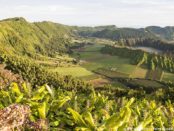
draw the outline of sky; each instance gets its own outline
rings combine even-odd
[[[68,25],[90,26],[109,25],[115,25],[119,27],[133,27],[137,28],[142,27],[153,25],[165,27],[163,26],[174,26],[174,0],[0,0],[0,19],[3,19],[11,17],[23,17],[31,22],[38,21],[45,21],[43,20],[51,21]]]

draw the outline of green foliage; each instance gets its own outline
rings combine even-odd
[[[154,35],[159,36],[163,39],[169,40],[173,40],[173,35],[172,35],[174,31],[174,28],[169,26],[162,28],[163,27],[153,26],[148,26],[150,27],[146,27],[146,30],[150,32],[156,34]]]
[[[152,130],[155,128],[162,128],[160,129],[169,128],[174,128],[173,122],[174,118],[174,106],[170,101],[166,101],[163,105],[158,101],[144,99],[140,100],[136,98],[132,98],[128,99],[124,97],[116,98],[109,98],[105,95],[103,95],[94,91],[88,94],[86,93],[77,93],[54,88],[50,88],[48,85],[40,86],[42,87],[32,88],[30,85],[26,84],[19,85],[15,83],[13,83],[5,88],[0,90],[0,104],[2,109],[14,103],[18,103],[30,106],[31,111],[31,115],[29,119],[34,122],[40,119],[45,119],[49,122],[49,126],[50,130],[63,130],[92,131],[96,130],[97,131],[114,130],[120,131],[128,129],[133,129],[137,131],[140,131],[144,129]]]
[[[174,61],[173,57],[165,55],[161,55],[153,54],[148,53],[141,50],[134,50],[127,48],[123,48],[110,46],[106,46],[100,50],[102,51],[100,52],[109,54],[114,55],[115,55],[123,57],[130,58],[131,60],[131,62],[129,62],[138,66],[142,65],[146,65],[149,69],[155,70],[158,67],[169,72],[174,72]]]
[[[15,73],[20,74],[24,80],[30,82],[31,84],[35,86],[38,85],[42,85],[46,83],[49,85],[51,85],[58,88],[63,88],[67,90],[73,90],[73,89],[86,91],[90,91],[91,89],[91,85],[86,83],[86,82],[74,78],[70,76],[62,76],[60,75],[56,72],[51,72],[47,70],[38,64],[34,62],[27,58],[14,56],[4,56],[2,57],[1,57],[4,61],[6,65],[6,69],[10,70]]]
[[[151,37],[155,38],[155,36],[150,33],[147,33],[145,30],[141,29],[125,28],[118,28],[114,26],[103,26],[101,27],[77,27],[77,33],[82,36],[89,37],[105,38],[107,39],[116,40],[131,39],[131,38],[134,39],[147,38],[151,38]]]
[[[144,39],[150,37],[145,30],[139,29],[120,29],[114,26],[94,27],[96,28],[85,27],[81,28],[75,27],[70,27],[50,22],[28,23],[24,18],[14,18],[0,21],[0,63],[6,64],[6,69],[10,70],[14,73],[21,75],[24,80],[31,84],[22,83],[18,84],[16,83],[8,84],[0,89],[0,108],[2,109],[14,103],[17,103],[29,106],[31,110],[30,121],[35,122],[40,119],[48,121],[50,130],[55,130],[100,131],[114,130],[115,131],[122,131],[126,129],[134,129],[138,131],[144,129],[152,130],[155,128],[174,128],[174,114],[173,95],[174,91],[171,87],[171,83],[164,84],[166,88],[155,89],[151,87],[147,89],[141,88],[138,84],[131,85],[130,79],[120,79],[130,88],[122,89],[116,87],[108,86],[93,89],[91,85],[70,76],[61,76],[57,73],[48,71],[48,70],[25,56],[29,56],[36,59],[43,55],[55,56],[57,54],[70,52],[69,47],[71,47],[72,30],[77,28],[79,35],[92,36],[117,40],[124,45],[124,43],[131,46],[132,43],[144,44],[150,40]],[[146,52],[135,50],[130,50],[126,48],[114,48],[111,46],[107,46],[102,49],[102,53],[108,53],[112,55],[116,55],[127,58],[131,58],[131,63],[138,66],[145,65],[150,69],[154,70],[159,67],[170,72],[174,72],[174,61],[172,57],[145,53]],[[162,48],[161,43],[158,46],[158,41],[151,41],[157,47]],[[165,45],[165,49],[169,50],[169,45]],[[138,42],[134,39],[141,39]],[[94,47],[92,51],[97,50]],[[107,63],[105,60],[103,63]]]
[[[34,57],[38,52],[38,54],[51,55],[55,55],[55,53],[64,53],[69,51],[68,47],[72,46],[71,45],[71,27],[66,26],[50,22],[30,23],[25,20],[26,19],[20,18],[11,18],[13,19],[8,19],[0,21],[0,47],[1,45],[0,51],[6,53],[11,54],[26,55]]]
[[[139,29],[131,28],[119,28],[113,25],[111,25],[109,26],[90,27],[78,27],[74,28],[78,31],[76,31],[79,35],[87,37],[93,37],[109,39],[114,40],[118,40],[120,44],[121,43],[126,43],[127,41],[131,41],[131,43],[135,43],[138,40],[144,39],[148,39],[151,38],[155,40],[155,39],[166,40],[173,41],[173,37],[174,29],[173,27],[164,27],[164,28],[156,26],[151,26],[144,28]]]

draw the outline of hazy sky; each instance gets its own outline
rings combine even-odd
[[[174,27],[174,0],[0,0],[0,19],[4,19],[4,18],[20,16],[25,18],[30,21],[40,21],[47,20],[65,24],[72,25],[87,25],[91,26],[100,25],[108,25],[112,24],[116,25],[120,27],[126,26],[127,27],[143,27],[149,25],[158,25],[162,26],[173,25]]]

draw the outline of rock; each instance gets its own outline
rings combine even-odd
[[[0,111],[0,130],[3,131],[7,131],[15,129],[13,128],[17,128],[21,127],[26,124],[26,122],[28,119],[29,113],[30,115],[30,110],[29,106],[17,104],[13,104],[1,110]]]

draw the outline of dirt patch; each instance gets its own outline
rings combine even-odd
[[[115,71],[112,71],[108,69],[102,68],[100,68],[94,71],[94,72],[101,75],[111,78],[127,78],[128,76],[128,74],[123,73]]]
[[[145,78],[147,73],[147,70],[145,70],[140,68],[136,68],[135,70],[131,75],[132,78]]]
[[[147,80],[148,79],[157,80],[161,80],[163,75],[163,71],[162,70],[157,68],[158,69],[153,70],[149,70],[146,75]]]
[[[96,79],[88,81],[89,83],[96,87],[101,87],[105,85],[105,84],[109,84],[111,82],[107,79],[101,78],[97,78],[99,79]]]

